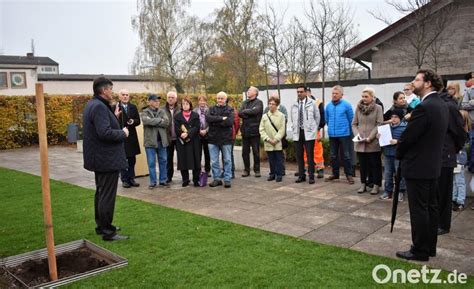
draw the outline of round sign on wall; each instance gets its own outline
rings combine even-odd
[[[11,79],[12,87],[24,87],[26,86],[25,77],[25,73],[12,73],[11,75]]]

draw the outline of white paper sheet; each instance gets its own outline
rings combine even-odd
[[[390,145],[390,141],[392,140],[392,136],[390,126],[390,124],[386,124],[384,125],[378,126],[378,133],[380,134],[379,143],[381,147],[385,146]]]
[[[359,135],[361,134],[357,134],[352,140],[354,143],[363,142],[367,139],[365,138],[363,138]]]

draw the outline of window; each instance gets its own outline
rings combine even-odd
[[[42,67],[42,70],[46,72],[52,72],[53,70],[53,68],[51,67]]]
[[[11,72],[10,77],[11,75],[11,88],[25,88],[27,87],[26,80],[26,73],[24,72]]]
[[[4,89],[8,88],[7,73],[8,72],[0,72],[0,89]]]

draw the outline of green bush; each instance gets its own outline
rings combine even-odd
[[[34,96],[0,96],[0,150],[17,148],[32,145],[38,143],[38,129],[36,111],[36,104]],[[60,144],[66,142],[68,124],[74,123],[78,125],[80,135],[82,130],[82,116],[84,108],[88,101],[93,97],[90,95],[49,95],[45,94],[45,103],[48,144]],[[137,105],[138,109],[140,110],[147,105],[148,93],[131,94],[131,102]],[[242,96],[239,94],[228,96],[233,100],[234,106],[239,107],[242,101]],[[208,101],[209,105],[215,105],[215,95],[208,95]],[[197,104],[198,95],[188,95],[191,99],[195,107]],[[165,94],[159,94],[162,98],[161,102],[164,106],[166,100]],[[185,95],[178,95],[179,99]],[[119,100],[116,94],[115,99]]]

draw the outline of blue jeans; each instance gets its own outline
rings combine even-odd
[[[220,145],[208,144],[209,148],[211,163],[212,173],[213,179],[217,181],[221,180],[221,172],[219,158],[220,152],[222,152],[224,168],[224,182],[230,182],[232,175],[231,168],[232,170],[232,156],[231,158],[232,150],[232,144],[224,145]]]
[[[468,168],[469,172],[474,173],[474,129],[472,129],[469,131],[470,143],[470,156],[468,164]],[[474,128],[474,123],[473,126]]]
[[[384,154],[384,167],[385,193],[390,195],[393,193],[394,187],[394,181],[398,168],[400,165],[400,161],[398,160],[393,156],[385,156]],[[406,190],[406,185],[405,180],[403,177],[400,182],[400,192],[404,193]]]
[[[330,137],[330,149],[331,163],[333,171],[333,176],[339,177],[339,153],[340,147],[342,147],[344,163],[344,172],[346,176],[352,176],[352,160],[351,143],[352,141],[350,136],[343,137]]]
[[[281,178],[283,174],[283,151],[267,151],[268,158],[270,167],[270,176],[273,177]]]
[[[453,201],[457,203],[457,204],[464,205],[465,200],[466,196],[466,188],[464,172],[464,165],[463,168],[460,173],[454,173],[453,190]]]
[[[161,142],[158,142],[158,148],[147,147],[145,148],[148,166],[150,179],[150,185],[157,185],[156,166],[156,158],[158,154],[159,177],[159,183],[166,183],[167,179],[167,148],[162,146]]]

